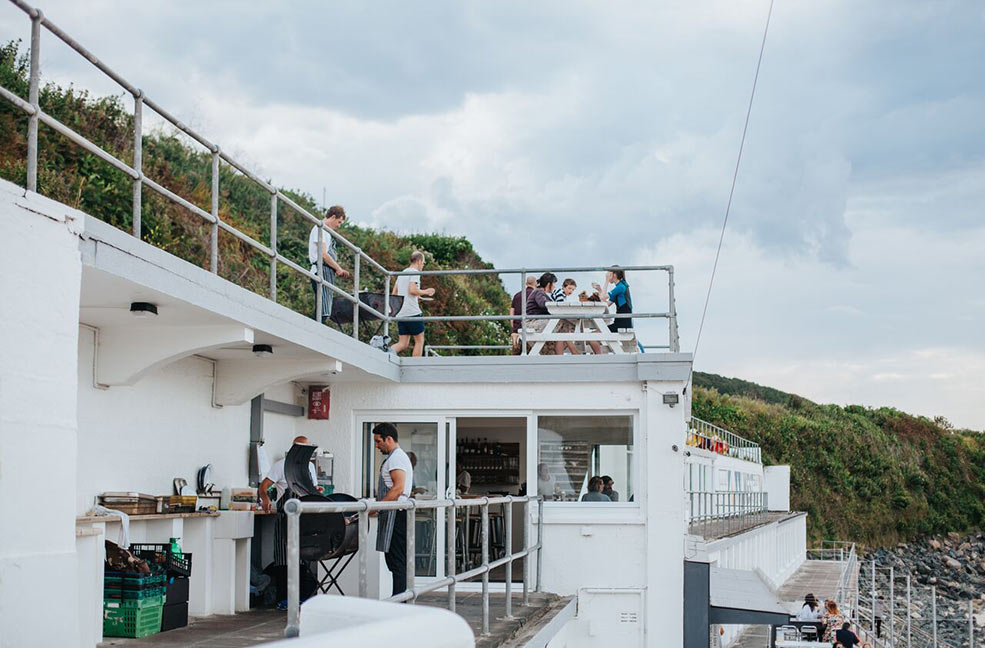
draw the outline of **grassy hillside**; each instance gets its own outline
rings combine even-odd
[[[132,225],[132,179],[41,124],[39,131],[38,193],[82,210],[128,232]],[[85,91],[49,84],[41,88],[39,101],[43,110],[130,165],[133,158],[133,125],[130,102],[117,97],[92,97]],[[211,154],[178,132],[158,132],[142,136],[143,173],[207,212],[211,210]],[[433,234],[405,236],[358,226],[359,214],[350,214],[352,221],[342,226],[341,233],[389,270],[406,268],[412,250],[421,248],[429,257],[428,269],[489,268],[466,239]],[[206,269],[210,264],[210,224],[147,187],[143,188],[142,239]],[[426,307],[430,314],[507,314],[510,301],[496,275],[467,278],[459,277],[426,278],[425,283],[438,289],[434,300]],[[220,167],[220,219],[269,246],[270,196],[265,190],[223,163]],[[265,296],[269,291],[269,259],[230,234],[219,232],[219,275]],[[0,177],[22,185],[26,184],[27,116],[9,103],[0,99]],[[508,344],[508,327],[504,322],[470,323],[431,324],[428,341],[433,344]],[[284,205],[278,207],[278,252],[307,268],[307,238],[312,224]],[[278,302],[308,316],[314,313],[314,296],[307,278],[280,263],[277,276]],[[24,99],[28,94],[28,61],[15,41],[0,47],[0,83]],[[363,265],[361,288],[383,291],[384,278]],[[320,213],[314,199],[302,192],[281,190],[314,215]],[[340,245],[340,263],[352,270],[352,255]],[[351,280],[340,280],[339,286],[352,291]],[[373,327],[360,327],[365,339]]]
[[[760,444],[766,464],[791,464],[792,508],[809,512],[808,531],[811,539],[852,539],[871,545],[886,545],[924,534],[981,529],[985,524],[985,433],[954,429],[943,419],[930,420],[889,408],[870,408],[859,406],[820,405],[803,398],[749,382],[710,374],[694,373],[693,415],[730,429]]]

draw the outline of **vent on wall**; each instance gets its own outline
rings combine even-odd
[[[637,612],[628,611],[624,611],[620,613],[620,623],[638,623],[638,616]]]

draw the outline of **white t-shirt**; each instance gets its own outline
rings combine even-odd
[[[274,483],[276,490],[276,501],[279,501],[283,495],[287,487],[284,468],[285,462],[284,458],[278,460],[272,465],[265,478],[270,480]],[[310,461],[308,465],[313,485],[318,486],[317,477],[314,465]]]
[[[384,461],[381,467],[381,473],[386,489],[388,490],[393,487],[393,479],[389,471],[397,470],[401,470],[405,472],[405,476],[402,495],[399,499],[408,499],[411,493],[413,478],[413,467],[407,453],[402,449],[397,447]],[[377,498],[380,499],[387,493],[377,493]]]
[[[422,314],[419,304],[418,296],[412,296],[409,291],[409,287],[412,282],[417,284],[420,289],[421,275],[400,274],[396,280],[396,287],[397,295],[404,297],[402,307],[396,315],[398,317],[408,317]],[[416,273],[417,268],[409,267],[402,272],[412,271]]]
[[[317,274],[317,262],[319,257],[318,236],[319,226],[314,225],[309,233],[308,250],[308,255],[311,266],[310,271]],[[322,233],[322,243],[326,248],[327,254],[337,261],[336,239],[326,231]]]

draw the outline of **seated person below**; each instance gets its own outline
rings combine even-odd
[[[588,491],[582,497],[582,502],[609,502],[611,501],[609,497],[602,493],[603,487],[603,482],[601,477],[597,476],[593,476],[589,479],[588,486]]]

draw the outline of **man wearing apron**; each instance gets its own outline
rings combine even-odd
[[[377,501],[392,501],[407,500],[411,493],[413,478],[413,468],[407,453],[399,447],[397,427],[390,423],[380,423],[372,431],[375,446],[384,457],[377,485]],[[407,567],[406,544],[406,511],[380,511],[376,550],[385,552],[385,561],[393,579],[392,595],[396,595],[406,590],[406,571]]]

